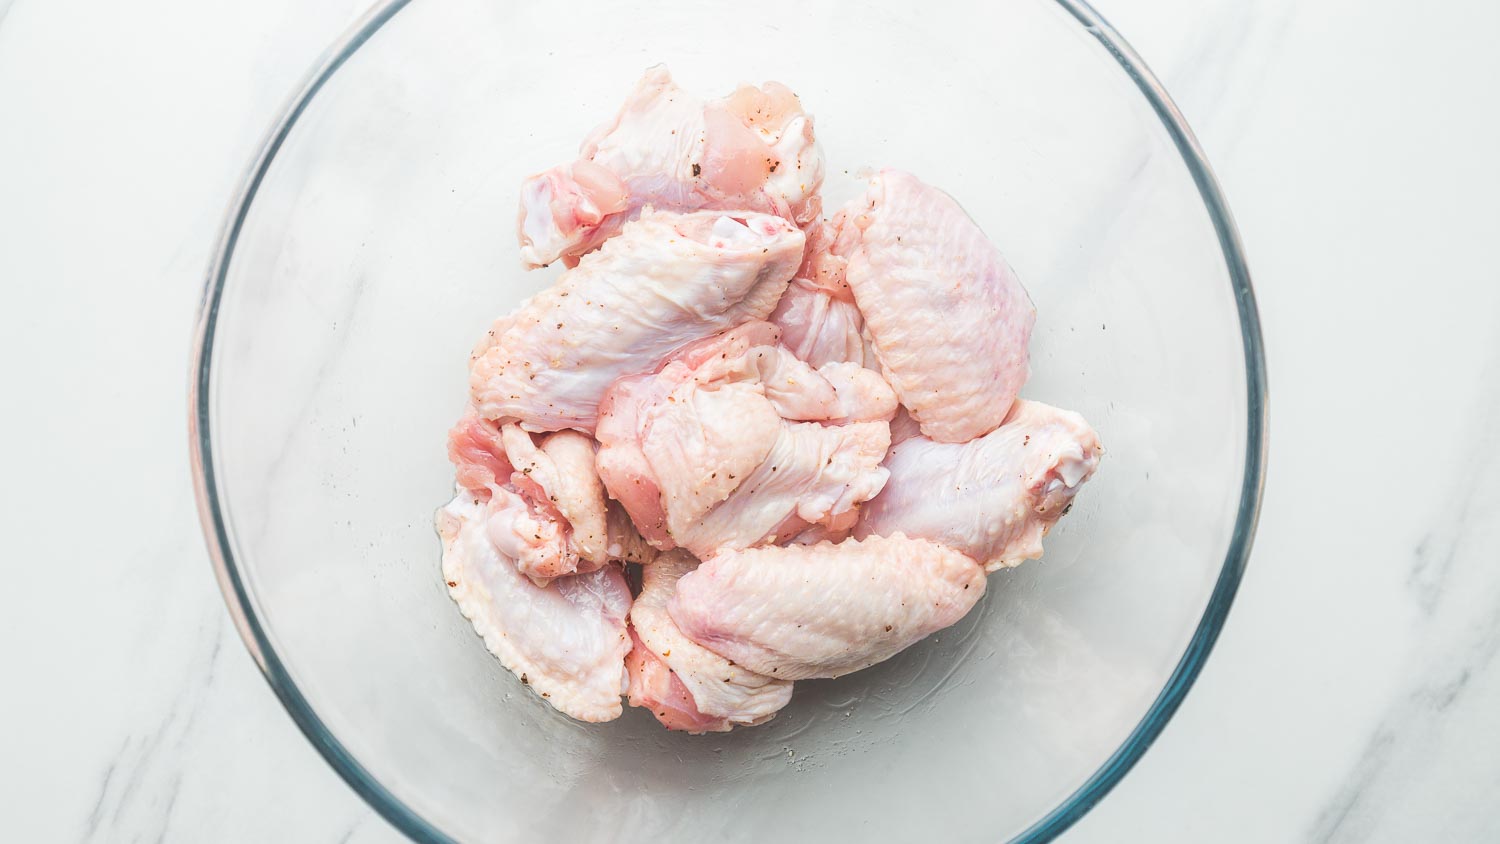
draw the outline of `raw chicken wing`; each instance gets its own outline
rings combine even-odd
[[[559,577],[546,586],[535,585],[491,542],[486,523],[495,502],[483,503],[461,488],[457,497],[437,514],[437,526],[444,545],[442,569],[451,595],[490,651],[508,668],[558,710],[574,718],[592,722],[613,720],[622,713],[621,697],[628,681],[623,664],[630,645],[626,621],[631,603],[630,590],[619,568],[612,565],[587,574]]]
[[[803,233],[781,218],[764,214],[704,212],[684,215],[649,211],[566,274],[552,287],[532,297],[514,313],[499,320],[471,365],[471,397],[484,418],[518,420],[526,431],[547,431],[571,428],[592,432],[599,400],[610,383],[623,376],[652,371],[671,350],[690,342],[770,314],[799,263],[804,241]]]
[[[799,358],[815,367],[834,362],[850,362],[876,369],[878,363],[863,335],[864,322],[845,277],[846,260],[829,252],[834,236],[834,229],[828,222],[820,222],[807,228],[807,244],[802,265],[769,319],[781,329],[781,343]]]
[[[851,203],[835,218],[840,230],[833,251],[847,260],[846,278],[865,321],[865,328],[886,379],[928,437],[941,442],[964,442],[997,428],[1028,376],[1028,344],[1036,313],[1028,295],[999,252],[953,198],[903,172],[886,169],[871,180],[866,196]]]
[[[834,364],[816,371],[776,344],[776,327],[756,321],[681,349],[655,374],[622,379],[613,386],[601,407],[597,466],[608,493],[625,507],[644,536],[662,550],[680,546],[704,557],[722,548],[742,548],[791,536],[814,524],[852,528],[859,504],[877,494],[885,480],[880,464],[889,445],[888,418],[895,412],[895,397],[877,373],[851,364]]]
[[[692,732],[726,731],[736,725],[753,725],[765,722],[791,700],[792,682],[755,674],[698,645],[683,635],[666,611],[680,578],[697,567],[699,562],[683,551],[670,551],[645,568],[643,588],[629,613],[635,645],[626,663],[631,673],[630,704],[649,708],[667,727]]]
[[[789,704],[797,680],[838,677],[881,662],[966,616],[987,590],[986,573],[1041,555],[1043,539],[1095,471],[1103,450],[1094,431],[1076,414],[1017,398],[1027,379],[1035,308],[1009,264],[953,198],[904,172],[885,169],[870,179],[864,194],[825,220],[820,193],[825,167],[810,118],[793,92],[774,81],[714,100],[684,92],[660,66],[648,70],[615,116],[585,137],[576,159],[529,177],[522,183],[517,227],[522,261],[529,269],[563,262],[557,281],[493,323],[470,354],[469,410],[448,435],[458,494],[437,516],[446,586],[489,650],[558,710],[583,721],[607,721],[622,714],[622,695],[670,729],[701,735],[765,723]]]
[[[504,554],[515,560],[518,569],[541,584],[553,577],[596,570],[610,560],[605,492],[594,468],[594,444],[587,436],[569,430],[535,437],[511,423],[498,428],[471,409],[449,434],[449,454],[457,469],[458,481],[477,501],[490,503],[486,525],[491,539]]]
[[[632,647],[625,659],[625,665],[629,678],[628,701],[631,706],[647,709],[666,729],[681,731],[696,735],[711,732],[727,732],[734,726],[725,719],[705,714],[699,711],[690,691],[661,657],[645,645],[632,626],[630,633]]]
[[[836,677],[876,664],[963,617],[986,590],[984,569],[967,556],[935,543],[898,536],[805,546],[769,547],[721,552],[681,578],[667,611],[686,637],[740,666],[764,675],[791,680]]]
[[[447,445],[449,459],[455,466],[457,483],[481,502],[490,500],[494,489],[508,484],[514,469],[505,452],[499,426],[484,419],[471,407],[449,432]]]
[[[518,229],[523,263],[530,267],[544,266],[562,257],[570,267],[579,257],[597,247],[646,206],[681,211],[705,209],[755,211],[778,215],[801,225],[817,217],[820,210],[819,190],[823,177],[823,161],[814,139],[812,118],[804,112],[796,95],[775,81],[758,88],[743,85],[726,99],[709,101],[679,89],[664,66],[650,68],[614,120],[599,127],[583,142],[579,159],[528,178],[522,186]]]
[[[971,556],[991,571],[1042,556],[1042,538],[1067,510],[1080,487],[1096,470],[1102,449],[1096,434],[1080,415],[1036,402],[1017,400],[1002,426],[984,437],[962,444],[945,444],[918,435],[893,446],[885,464],[892,474],[883,492],[864,508],[854,534],[859,537],[900,533],[941,543]]]

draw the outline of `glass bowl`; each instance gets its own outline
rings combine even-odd
[[[1260,496],[1264,443],[1264,364],[1248,275],[1230,216],[1190,132],[1150,72],[1099,15],[1077,0],[860,4],[766,0],[747,10],[689,2],[545,4],[458,0],[388,4],[375,10],[329,53],[269,136],[229,217],[204,302],[192,387],[192,445],[208,548],[244,640],[299,727],[355,789],[400,830],[421,841],[806,840],[1046,840],[1066,828],[1115,784],[1163,728],[1213,646],[1245,564]],[[553,711],[493,660],[445,593],[432,514],[452,493],[444,434],[465,405],[467,350],[488,324],[561,270],[522,271],[513,232],[520,178],[571,156],[586,131],[613,112],[643,69],[663,61],[687,88],[721,94],[740,81],[782,80],[813,112],[829,164],[828,207],[856,193],[861,167],[900,166],[955,194],[1010,259],[1039,307],[1027,396],[1083,412],[1108,448],[1102,468],[1049,539],[1045,559],[993,575],[985,601],[959,624],[879,666],[838,680],[800,683],[792,705],[766,726],[701,737],[669,733],[639,709],[603,726],[575,723]]]

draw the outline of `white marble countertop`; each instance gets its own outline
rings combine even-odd
[[[1500,841],[1500,439],[1500,272],[1493,256],[1500,220],[1500,2],[1445,0],[1421,4],[1343,0],[1099,0],[1099,6],[1163,79],[1203,141],[1241,226],[1261,303],[1272,380],[1272,450],[1265,509],[1251,567],[1216,651],[1176,718],[1126,780],[1064,838],[1069,841]],[[282,711],[231,628],[203,549],[188,476],[185,395],[190,333],[205,269],[226,202],[264,129],[306,68],[363,8],[364,1],[0,0],[0,283],[4,287],[3,544],[9,579],[0,596],[6,690],[0,697],[0,821],[11,840],[388,841],[397,835],[330,771]],[[103,401],[87,414],[70,409],[81,386]]]

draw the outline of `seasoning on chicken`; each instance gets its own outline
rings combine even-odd
[[[462,488],[455,499],[438,513],[437,526],[444,545],[442,569],[450,594],[493,655],[556,709],[574,718],[592,722],[613,720],[622,713],[621,696],[629,683],[623,662],[631,646],[625,621],[631,605],[630,590],[619,567],[611,564],[588,574],[562,576],[541,587],[528,578],[491,542],[487,522],[495,502],[482,502]]]
[[[923,540],[898,535],[856,541],[723,551],[680,579],[667,611],[685,636],[738,665],[764,675],[791,680],[836,677],[874,665],[962,618],[985,592],[985,570],[963,553]]]
[[[895,397],[877,373],[849,364],[834,364],[816,371],[776,344],[777,329],[768,323],[755,322],[681,349],[655,374],[622,379],[610,390],[600,414],[598,469],[609,495],[622,504],[646,539],[662,549],[683,547],[703,557],[724,548],[742,548],[793,536],[809,526],[853,527],[858,505],[876,495],[886,479],[880,466],[889,445],[888,418],[895,412]]]
[[[647,212],[545,290],[499,321],[471,364],[470,394],[482,417],[497,420],[517,420],[527,431],[594,430],[599,399],[612,382],[623,376],[652,371],[669,352],[685,344],[771,314],[800,260],[805,236],[782,218],[763,214],[704,212],[689,214]]]
[[[1036,402],[1017,400],[1001,428],[964,444],[944,444],[917,435],[892,447],[884,466],[892,473],[882,493],[864,508],[854,534],[859,537],[900,533],[947,545],[976,559],[990,571],[1042,556],[1042,538],[1070,507],[1073,497],[1096,470],[1103,450],[1097,436],[1080,415]]]
[[[614,234],[646,206],[687,212],[703,209],[766,212],[801,225],[816,218],[822,207],[818,192],[823,179],[823,161],[815,141],[812,120],[788,87],[772,81],[759,88],[744,85],[725,99],[707,100],[678,88],[664,66],[649,68],[617,115],[596,129],[583,142],[578,160],[530,177],[522,184],[518,228],[523,263],[530,267],[544,266],[560,258],[571,266]]]
[[[867,192],[836,215],[838,234],[832,251],[847,260],[845,274],[883,374],[926,436],[941,442],[964,442],[998,428],[1029,374],[1028,344],[1036,313],[1028,295],[1004,258],[953,198],[901,171],[885,170],[870,180]]]
[[[597,570],[610,560],[606,499],[594,465],[594,444],[590,438],[571,430],[536,437],[511,424],[499,427],[477,415],[471,408],[449,434],[449,454],[457,469],[458,481],[477,501],[488,502],[487,532],[502,553],[513,559],[519,570],[542,585],[552,577]]]
[[[649,70],[615,117],[585,138],[579,157],[524,181],[518,225],[522,262],[532,268],[560,260],[569,268],[553,284],[495,321],[470,354],[469,410],[448,436],[459,493],[437,516],[447,588],[490,651],[558,710],[586,722],[619,717],[622,695],[670,729],[702,734],[764,723],[789,704],[794,680],[838,677],[882,661],[966,616],[986,591],[986,573],[1042,555],[1042,540],[1097,468],[1103,448],[1078,414],[1017,398],[1027,378],[1035,307],[1007,262],[953,198],[901,171],[885,170],[829,221],[822,218],[823,164],[810,117],[790,89],[773,82],[712,100],[684,92],[661,66]]]
[[[863,333],[864,322],[845,277],[846,260],[829,252],[836,231],[831,224],[821,221],[806,228],[807,242],[803,262],[769,320],[780,328],[782,343],[799,358],[815,367],[834,362],[849,362],[872,368],[878,368],[878,362]]]
[[[769,720],[791,700],[792,682],[755,674],[700,646],[682,634],[668,614],[667,606],[681,577],[698,567],[698,561],[681,550],[666,552],[644,569],[643,587],[631,609],[630,617],[634,646],[626,662],[631,674],[629,697],[631,705],[647,708],[668,728],[696,733],[726,731],[737,725],[756,725]]]

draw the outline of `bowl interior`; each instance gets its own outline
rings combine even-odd
[[[1173,137],[1116,56],[1055,0],[874,5],[768,0],[747,11],[690,2],[533,4],[462,1],[409,4],[372,34],[307,102],[253,192],[214,296],[200,424],[213,474],[208,492],[223,521],[223,555],[240,585],[262,659],[299,718],[364,793],[412,833],[469,840],[610,840],[668,834],[694,841],[815,838],[1004,840],[1062,809],[1127,742],[1171,678],[1200,625],[1233,546],[1253,428],[1240,309],[1216,225]],[[491,320],[555,278],[559,268],[522,272],[513,236],[517,183],[526,174],[571,157],[585,131],[611,114],[645,66],[665,61],[684,87],[722,93],[742,80],[787,82],[813,111],[829,165],[828,207],[854,194],[862,167],[900,166],[953,193],[1008,256],[1039,308],[1028,396],[1080,411],[1097,427],[1108,451],[1101,470],[1048,541],[1045,560],[994,575],[986,599],[965,621],[878,667],[839,680],[800,683],[793,704],[768,726],[701,738],[667,733],[639,710],[607,725],[577,725],[536,699],[491,657],[445,595],[431,514],[452,494],[443,436],[465,403],[467,351]]]

